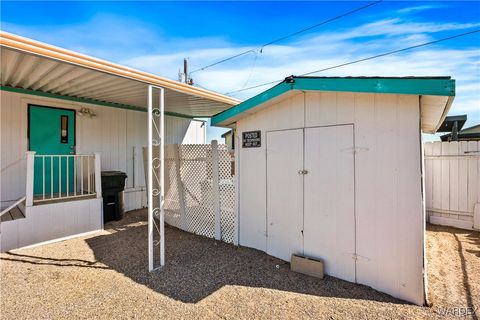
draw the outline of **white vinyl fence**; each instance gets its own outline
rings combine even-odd
[[[232,163],[234,159],[233,155],[229,153],[227,145],[218,145],[215,140],[210,144],[174,144],[165,146],[165,208],[165,222],[172,226],[176,227],[185,231],[217,239],[230,243],[236,243],[235,188],[234,176],[232,174]]]
[[[448,225],[465,229],[480,228],[480,141],[462,141],[460,142],[436,142],[424,144],[425,160],[425,173],[426,203],[427,217],[431,223],[435,224]]]

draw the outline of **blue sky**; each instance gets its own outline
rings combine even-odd
[[[356,1],[324,2],[99,2],[90,1],[72,2],[9,2],[1,1],[1,29],[7,31],[175,79],[184,57],[188,58],[191,70],[248,49],[257,49],[264,43],[345,12],[369,3]],[[298,74],[421,43],[480,28],[480,1],[454,2],[386,1],[370,8],[265,48],[262,53],[258,51],[192,75],[198,85],[223,93],[282,78],[291,74]],[[325,76],[369,76],[449,75],[457,79],[457,95],[450,114],[468,114],[468,125],[480,123],[480,33],[473,35],[410,51],[317,74]],[[245,99],[268,88],[268,86],[239,93],[235,97]],[[209,129],[209,138],[217,137],[220,130]]]

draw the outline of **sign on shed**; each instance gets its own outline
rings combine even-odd
[[[245,148],[249,148],[260,147],[261,145],[261,132],[262,131],[258,130],[257,131],[253,131],[243,132],[242,135],[242,146]]]

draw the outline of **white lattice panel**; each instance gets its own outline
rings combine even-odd
[[[233,243],[235,234],[235,186],[234,179],[232,175],[232,166],[234,159],[233,155],[228,152],[228,145],[219,145],[219,163],[220,195],[221,223],[221,228],[222,240],[226,242]]]
[[[180,228],[180,215],[179,192],[176,176],[176,171],[174,155],[173,149],[176,145],[167,145],[165,148],[165,187],[165,200],[164,204],[165,214],[165,222],[173,226]]]
[[[210,199],[212,198],[212,189],[205,187],[208,175],[211,174],[211,156],[211,145],[180,145],[181,168],[181,175],[184,186],[186,219],[186,230],[193,233],[210,237],[214,237],[215,233],[215,217]]]
[[[226,145],[219,145],[219,186],[213,186],[212,153],[212,145],[170,145],[166,146],[165,165],[165,219],[168,224],[193,233],[209,237],[215,237],[214,188],[219,188],[220,200],[220,217],[221,237],[223,241],[233,243],[235,234],[235,186],[231,170],[232,166],[233,156],[229,153]],[[181,187],[178,182],[176,163],[180,163]],[[181,199],[182,194],[185,208],[185,217],[182,218]],[[179,162],[175,160],[175,150],[178,146]]]

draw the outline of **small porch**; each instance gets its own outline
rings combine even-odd
[[[7,208],[1,211],[0,240],[0,246],[1,252],[23,247],[95,232],[103,229],[103,221],[101,177],[101,160],[100,153],[88,155],[37,155],[35,151],[28,151],[26,155],[26,184],[25,197],[21,198]]]

